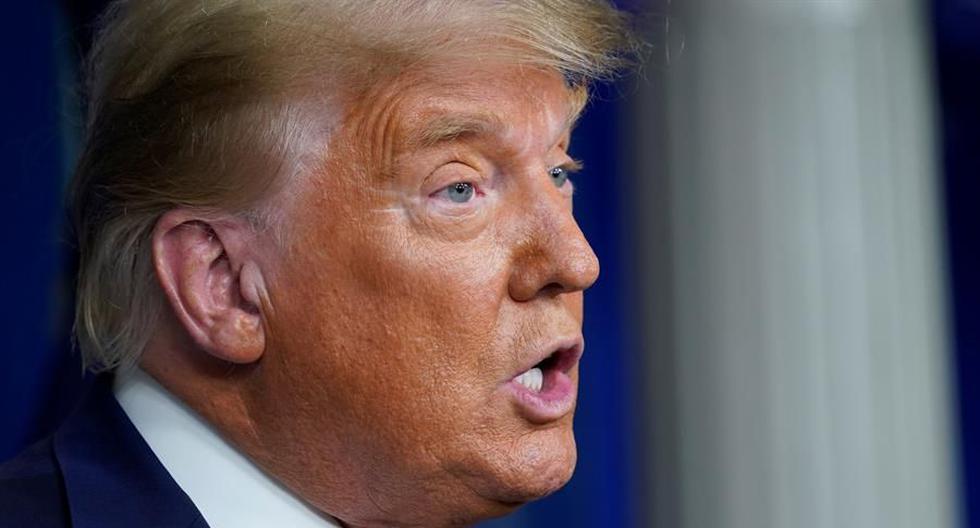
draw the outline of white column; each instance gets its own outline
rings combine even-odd
[[[942,253],[929,55],[924,6],[912,0],[684,0],[671,6],[672,58],[668,66],[657,52],[650,81],[664,80],[662,98],[655,87],[638,93],[642,109],[634,123],[642,183],[634,199],[641,221],[648,341],[650,396],[654,429],[651,458],[653,525],[665,528],[954,528],[958,515]],[[658,156],[641,145],[664,134],[667,151]],[[651,112],[666,105],[665,129]]]

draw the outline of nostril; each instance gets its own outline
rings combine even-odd
[[[545,295],[551,295],[549,296],[557,295],[566,291],[565,286],[558,282],[552,282],[547,284],[541,289],[541,293]]]

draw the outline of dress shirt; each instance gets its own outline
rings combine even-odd
[[[199,510],[211,528],[265,528],[271,526],[297,528],[341,528],[338,523],[307,504],[265,473],[220,436],[214,428],[142,370],[137,368],[117,376],[114,386],[114,393],[122,408],[162,464]]]

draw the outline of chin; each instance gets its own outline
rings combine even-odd
[[[372,510],[374,517],[335,514],[350,526],[389,526],[393,525],[439,527],[471,526],[484,520],[507,515],[526,503],[542,498],[558,490],[570,480],[575,468],[577,457],[574,435],[570,423],[525,432],[517,437],[482,443],[483,449],[473,450],[473,446],[482,442],[470,437],[467,442],[453,444],[453,463],[442,466],[438,471],[438,478],[427,481],[429,485],[413,488],[413,493],[397,496],[395,504],[386,504],[381,513],[388,516],[376,517],[380,512]]]
[[[490,466],[496,468],[486,480],[473,487],[484,497],[508,509],[499,513],[502,515],[525,503],[540,499],[556,491],[565,485],[572,477],[577,459],[576,445],[570,425],[566,427],[557,427],[532,433],[522,437],[502,451],[504,455],[502,460],[487,461]]]
[[[500,474],[481,478],[474,474],[468,475],[465,493],[476,493],[477,500],[466,508],[465,514],[458,515],[444,525],[449,526],[470,526],[481,521],[507,515],[524,505],[547,496],[563,487],[571,479],[576,463],[576,452],[573,439],[572,444],[559,452],[543,458],[539,452],[525,453],[521,456],[515,457],[516,453],[511,453],[506,463],[513,464],[516,458],[529,458],[522,463]],[[432,526],[443,525],[433,522]]]

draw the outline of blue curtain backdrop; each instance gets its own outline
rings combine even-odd
[[[75,402],[84,384],[78,357],[71,352],[70,339],[74,253],[63,210],[63,191],[71,170],[81,120],[76,97],[78,61],[88,47],[92,23],[104,0],[58,3],[42,1],[12,4],[6,16],[4,55],[6,110],[0,140],[0,155],[8,176],[3,183],[3,229],[4,257],[0,263],[0,278],[4,291],[2,344],[7,362],[0,379],[0,461],[53,430]],[[586,325],[587,351],[583,361],[576,429],[581,458],[573,481],[555,496],[524,509],[514,516],[487,524],[494,526],[641,526],[636,482],[643,467],[638,446],[633,444],[642,422],[639,389],[635,384],[637,351],[627,294],[632,273],[625,205],[621,200],[626,183],[616,150],[621,140],[617,118],[622,99],[616,86],[602,86],[577,130],[572,151],[588,167],[576,180],[576,214],[601,261],[603,275],[586,297]]]
[[[76,118],[71,109],[71,94],[64,91],[73,81],[73,45],[71,34],[66,32],[57,5],[45,1],[11,3],[4,19],[2,52],[4,117],[0,137],[0,161],[4,170],[0,227],[3,248],[0,263],[0,290],[5,298],[0,310],[4,364],[0,380],[0,460],[12,455],[52,429],[70,408],[82,382],[80,365],[68,351],[72,296],[73,255],[62,206],[62,195],[72,151],[70,125]]]
[[[934,0],[933,9],[935,25],[938,83],[941,103],[941,125],[945,182],[946,217],[947,221],[953,321],[951,327],[955,349],[954,363],[959,393],[959,421],[961,437],[961,459],[962,503],[966,507],[965,517],[968,527],[980,527],[980,428],[980,305],[980,163],[980,3],[976,0]]]

